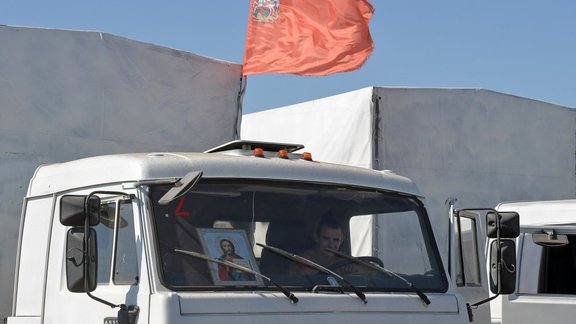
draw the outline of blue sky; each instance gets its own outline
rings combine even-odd
[[[249,76],[244,102],[244,112],[249,113],[329,96],[370,86],[482,88],[576,108],[576,0],[537,1],[533,0],[486,0],[482,1],[460,0],[371,0],[376,10],[370,25],[376,48],[366,64],[360,70],[323,77],[310,77],[276,74]],[[71,0],[0,0],[0,24],[80,30],[99,31],[242,64],[249,4],[249,0],[159,0],[93,1]]]

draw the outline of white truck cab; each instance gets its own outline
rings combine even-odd
[[[501,315],[502,323],[572,323],[576,317],[576,200],[554,200],[548,201],[513,202],[501,204],[496,208],[500,211],[514,211],[520,215],[520,229],[521,233],[517,240],[517,259],[518,275],[516,291],[508,296],[502,297],[497,307],[501,308]]]
[[[424,205],[416,187],[410,180],[390,172],[315,162],[309,153],[295,154],[298,145],[239,141],[202,153],[162,153],[110,155],[39,167],[31,181],[23,209],[12,313],[7,324],[58,323],[154,323],[316,323],[329,321],[333,323],[414,323],[423,321],[437,323],[467,323],[469,319],[466,303],[456,290],[443,266]],[[305,256],[320,243],[319,227],[328,223],[340,231],[336,248],[319,250],[337,261],[329,265]]]

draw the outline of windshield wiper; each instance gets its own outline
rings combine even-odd
[[[426,305],[429,305],[431,302],[428,297],[424,293],[424,292],[415,286],[409,281],[398,274],[379,265],[369,262],[360,259],[343,253],[332,249],[326,248],[325,250],[345,259],[349,260],[354,263],[364,266],[377,271],[383,272],[389,275],[397,278],[404,282],[409,288],[419,296]]]
[[[357,296],[361,299],[363,304],[367,304],[367,300],[365,294],[363,293],[353,285],[349,282],[342,276],[327,268],[310,260],[303,257],[275,247],[262,244],[256,243],[257,245],[270,250],[271,251],[282,256],[300,264],[307,266],[316,270],[323,273],[331,275],[339,279],[350,287]]]
[[[290,299],[291,303],[295,304],[299,301],[297,297],[292,293],[275,282],[268,277],[260,273],[234,263],[229,261],[217,259],[206,255],[191,251],[184,250],[178,249],[174,249],[174,251],[180,253],[200,259],[227,266],[249,274],[255,275],[262,278],[266,280],[278,288],[284,295]]]

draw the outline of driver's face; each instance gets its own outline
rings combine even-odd
[[[342,242],[343,238],[343,234],[341,228],[331,228],[323,225],[321,228],[319,233],[316,239],[317,247],[321,252],[327,254],[331,253],[324,250],[327,249],[338,250]]]

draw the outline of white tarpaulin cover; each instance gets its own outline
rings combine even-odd
[[[38,165],[110,153],[145,151],[202,151],[237,138],[241,111],[241,65],[216,60],[185,52],[102,33],[17,27],[0,26],[0,247],[0,320],[10,311],[19,219],[22,202],[30,178]]]
[[[264,140],[304,144],[315,160],[347,164],[378,169],[388,169],[412,179],[425,197],[433,228],[443,256],[447,257],[448,221],[447,199],[455,199],[458,207],[494,207],[500,201],[572,198],[576,195],[575,157],[576,112],[572,109],[525,98],[480,89],[434,89],[369,87],[352,92],[243,116],[241,138],[251,140]],[[360,249],[367,240],[363,237],[372,231],[371,224],[364,224],[355,235],[353,247]]]

